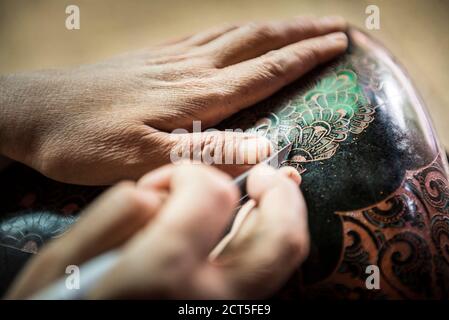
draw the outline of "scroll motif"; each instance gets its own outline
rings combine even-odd
[[[363,292],[359,296],[371,296],[365,286],[366,275],[363,273],[367,265],[378,265],[381,273],[380,293],[389,298],[419,299],[426,298],[449,298],[449,220],[448,181],[441,163],[442,159],[439,155],[430,165],[415,171],[407,171],[401,186],[384,200],[369,207],[347,212],[335,212],[341,217],[344,232],[343,251],[338,265],[333,273],[323,281],[312,286],[309,290],[336,290],[342,286],[351,291]]]
[[[368,220],[372,224],[380,228],[390,227],[397,228],[405,227],[407,223],[420,229],[424,227],[422,215],[411,198],[404,194],[396,195],[379,204],[375,207],[362,211],[364,218]]]

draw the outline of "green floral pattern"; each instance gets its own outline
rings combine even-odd
[[[338,149],[340,143],[352,135],[357,135],[362,133],[374,119],[375,109],[366,97],[361,86],[357,75],[348,62],[342,65],[324,70],[318,81],[295,94],[282,102],[281,106],[267,113],[254,122],[247,132],[256,132],[266,136],[276,144],[280,146],[293,142],[293,149],[286,164],[293,165],[303,172],[302,163],[323,160],[332,157]]]

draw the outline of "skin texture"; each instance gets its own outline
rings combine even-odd
[[[51,70],[0,76],[0,153],[12,159],[27,164],[51,178],[65,182],[90,185],[111,184],[123,179],[137,179],[150,170],[170,162],[169,154],[173,150],[184,149],[191,150],[193,154],[213,154],[224,155],[230,152],[247,164],[250,157],[261,160],[260,154],[267,154],[272,149],[268,140],[237,132],[227,136],[222,132],[171,134],[173,130],[181,128],[192,130],[192,120],[200,120],[203,129],[216,125],[227,117],[267,97],[321,63],[328,61],[346,50],[348,40],[343,32],[347,24],[340,18],[310,18],[301,17],[283,21],[260,22],[219,27],[164,45],[127,54],[96,64],[61,70]],[[221,168],[234,175],[249,168],[244,165],[222,165]],[[192,145],[196,138],[201,148],[194,149]]]
[[[309,247],[309,234],[307,226],[307,209],[298,185],[301,180],[296,170],[287,166],[277,171],[265,165],[258,165],[252,171],[247,182],[247,188],[252,201],[256,204],[242,226],[222,253],[212,261],[207,257],[219,241],[232,219],[235,206],[239,197],[238,190],[229,176],[211,166],[184,164],[164,166],[146,175],[136,183],[130,182],[121,183],[109,190],[87,209],[77,224],[60,238],[50,243],[29,263],[13,285],[6,297],[10,299],[20,299],[29,297],[63,275],[67,265],[79,265],[91,258],[113,248],[122,247],[118,263],[99,281],[89,294],[89,298],[103,299],[118,298],[182,298],[187,299],[210,298],[263,298],[273,294],[308,255]]]

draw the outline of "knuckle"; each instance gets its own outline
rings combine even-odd
[[[266,40],[273,38],[275,35],[274,29],[269,23],[251,22],[249,23],[243,27],[243,33],[245,34],[249,41],[258,39],[259,40],[268,39]]]
[[[135,202],[135,198],[134,191],[131,186],[123,184],[116,187],[117,188],[116,191],[117,197],[123,200],[129,202],[132,206]]]
[[[201,177],[204,184],[203,186],[207,191],[207,195],[216,206],[221,207],[228,208],[236,202],[237,198],[237,193],[233,185],[228,177],[222,173],[215,170],[219,170],[207,166],[203,166],[204,170]]]
[[[209,157],[214,160],[214,162],[217,160],[221,160],[223,157],[226,150],[225,149],[225,140],[224,136],[220,134],[215,134],[217,135],[206,136],[202,142],[201,150],[202,154],[202,159],[208,159]]]
[[[278,51],[273,51],[266,55],[267,56],[263,63],[263,72],[267,74],[269,75],[267,76],[278,78],[282,78],[285,74],[285,69],[282,62],[284,59],[283,54]]]
[[[137,190],[132,182],[120,182],[116,187],[115,193],[111,196],[115,196],[123,202],[127,204],[128,211],[126,209],[127,214],[139,216],[144,213],[146,208],[145,203]]]
[[[279,172],[278,172],[277,176],[276,176],[278,184],[282,190],[290,192],[294,192],[295,197],[297,197],[297,194],[299,191],[298,187],[290,178],[283,174]]]
[[[275,34],[274,29],[267,23],[258,23],[260,24],[256,24],[253,26],[253,30],[260,38],[267,39],[272,38]]]
[[[302,48],[297,54],[299,59],[308,64],[316,65],[319,61],[319,54],[318,49],[314,46],[309,46]]]

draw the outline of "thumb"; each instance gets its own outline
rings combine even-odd
[[[264,160],[271,154],[273,147],[271,143],[267,138],[257,135],[239,132],[221,131],[208,131],[202,132],[179,134],[171,134],[172,146],[170,153],[170,159],[172,163],[179,163],[187,160],[216,166],[232,175],[235,175]]]

